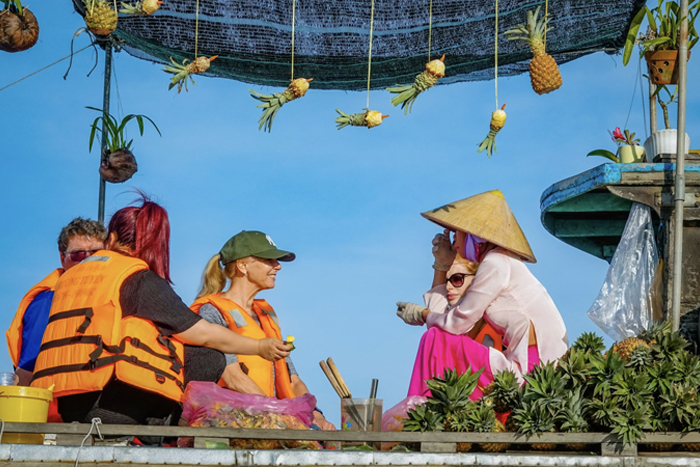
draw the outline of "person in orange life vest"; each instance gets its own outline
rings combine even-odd
[[[278,249],[269,236],[259,231],[243,231],[229,239],[219,253],[212,257],[205,268],[202,287],[195,303],[190,307],[206,320],[226,327],[240,334],[256,338],[282,337],[276,313],[266,301],[254,298],[260,291],[274,288],[277,274],[281,268],[280,261],[291,261],[295,259],[294,253]],[[270,397],[291,398],[310,392],[297,373],[289,357],[272,364],[258,357],[237,355],[232,352],[222,354],[205,349],[187,346],[185,350],[185,381],[194,380],[218,381],[227,388],[243,393],[260,394]],[[325,430],[337,429],[318,410],[314,410],[314,424]],[[224,292],[227,281],[231,281],[229,288]]]
[[[205,321],[187,307],[171,288],[169,272],[169,220],[165,210],[142,195],[141,206],[130,206],[117,211],[110,220],[105,250],[101,250],[63,275],[58,282],[47,328],[37,360],[32,386],[45,388],[54,384],[59,411],[65,422],[88,422],[94,417],[100,417],[103,423],[136,424],[176,424],[181,410],[180,402],[184,388],[182,365],[183,356],[182,343],[206,346],[225,352],[259,356],[273,361],[288,356],[291,348],[279,339],[250,339]]]
[[[103,248],[107,233],[102,223],[77,217],[62,229],[58,237],[58,250],[62,267],[55,270],[40,282],[30,289],[28,293],[23,297],[15,316],[6,334],[9,353],[15,367],[15,371],[19,379],[19,386],[29,386],[33,374],[35,362],[44,332],[48,323],[50,309],[54,293],[55,284],[64,271],[68,270],[96,251]]]

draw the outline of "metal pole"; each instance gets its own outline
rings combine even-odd
[[[102,135],[100,157],[100,163],[104,159],[107,149],[107,129],[106,120],[109,113],[110,101],[111,79],[112,46],[110,42],[105,49],[105,65],[104,78],[103,101],[103,108]],[[106,184],[105,180],[100,175],[98,210],[98,222],[104,224],[104,219]]]
[[[674,246],[673,279],[672,325],[675,332],[680,328],[681,297],[682,285],[683,232],[685,189],[685,180],[684,167],[685,161],[686,107],[687,68],[688,48],[687,44],[688,38],[688,0],[681,0],[680,15],[683,19],[681,25],[678,39],[679,43],[678,64],[679,69],[678,100],[677,151],[676,166],[675,189]]]

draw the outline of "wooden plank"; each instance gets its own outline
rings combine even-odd
[[[457,443],[425,442],[421,443],[420,452],[435,453],[457,453]]]
[[[557,238],[574,237],[619,237],[624,230],[626,220],[618,220],[614,219],[610,220],[574,219],[554,219],[554,234]]]
[[[550,207],[547,212],[570,212],[574,213],[589,212],[629,212],[631,208],[632,202],[628,200],[619,197],[610,193],[587,193],[562,202]]]
[[[229,444],[229,439],[227,438],[198,437],[200,436],[194,438],[194,448],[209,448],[211,445],[211,443],[222,443],[228,446]]]

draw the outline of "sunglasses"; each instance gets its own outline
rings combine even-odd
[[[80,262],[95,253],[99,249],[95,249],[91,250],[79,250],[67,251],[63,252],[63,255],[69,258],[74,262]]]
[[[460,273],[455,273],[447,279],[446,283],[447,282],[451,283],[454,287],[461,287],[464,283],[465,277],[468,276],[473,276],[476,274]]]

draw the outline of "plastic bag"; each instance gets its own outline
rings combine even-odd
[[[424,404],[428,399],[424,396],[413,395],[415,396],[409,396],[385,412],[382,417],[382,432],[401,432],[403,428],[403,419],[407,418],[408,411],[418,405]]]
[[[303,430],[308,430],[313,420],[313,411],[316,405],[316,399],[311,393],[290,399],[281,399],[252,394],[244,394],[220,387],[213,382],[190,382],[185,392],[183,407],[183,418],[188,422],[187,426]],[[229,446],[239,449],[271,449],[294,448],[321,449],[321,445],[314,441],[286,441],[243,439],[232,439]],[[177,444],[182,447],[190,444],[186,439]]]
[[[611,261],[602,289],[587,314],[606,334],[616,341],[632,336],[638,335],[641,331],[650,328],[653,318],[651,291],[657,266],[659,260],[650,208],[641,204],[633,203],[622,237]]]

